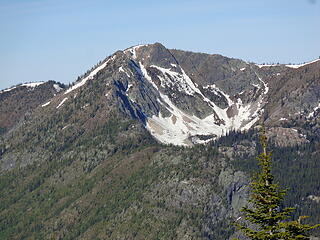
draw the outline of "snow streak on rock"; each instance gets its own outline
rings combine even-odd
[[[51,101],[48,102],[42,105],[42,107],[48,106],[51,102]]]
[[[320,110],[320,104],[319,102],[318,106],[316,106],[313,110],[313,111],[308,114],[307,118],[312,118],[317,111]]]
[[[41,85],[45,83],[46,82],[35,82],[31,83],[28,83],[22,84],[0,91],[0,93],[8,92],[13,90],[19,87],[25,87],[33,89],[36,87]]]
[[[221,95],[224,96],[228,103],[228,106],[231,106],[233,103],[233,101],[231,100],[229,95],[225,93],[221,90],[214,84],[210,85],[208,85],[202,88],[206,89],[210,89],[213,93],[217,95]]]
[[[125,50],[124,49],[124,53],[130,53],[132,58],[135,59],[137,58],[136,51],[138,48],[145,46],[148,46],[146,45],[138,45],[134,46]]]
[[[288,65],[284,65],[287,67],[297,69],[295,68],[299,68],[306,65],[314,63],[320,61],[320,59],[316,59],[316,60],[302,64]]]
[[[178,91],[183,92],[184,92],[189,95],[193,95],[195,93],[201,94],[200,90],[196,87],[189,77],[188,78],[183,70],[182,73],[178,73],[173,71],[170,70],[172,69],[168,69],[153,65],[149,66],[158,69],[162,74],[157,76],[161,80],[161,85],[163,88],[168,87],[176,87]]]
[[[129,73],[125,70],[124,69],[122,66],[119,68],[119,72],[122,72],[126,74],[129,79],[130,77]]]
[[[208,116],[206,119],[200,119],[194,116],[191,116],[185,113],[175,106],[169,98],[168,96],[163,94],[159,91],[161,98],[157,100],[163,105],[167,105],[170,107],[166,109],[171,113],[171,117],[163,117],[159,112],[159,116],[155,116],[155,115],[148,119],[147,128],[151,133],[154,136],[160,141],[164,143],[170,144],[181,145],[191,145],[192,143],[188,137],[198,134],[208,135],[209,134],[217,135],[221,135],[221,129],[212,127],[212,123],[214,120],[213,115]],[[152,80],[144,67],[140,62],[140,68],[143,75],[157,90],[159,90]]]
[[[53,86],[57,92],[59,92],[64,89],[62,88],[57,84],[54,84]]]
[[[28,83],[20,85],[23,86],[30,88],[34,88],[41,85],[45,83],[46,82],[34,82],[32,83]]]
[[[64,98],[56,108],[58,109],[59,108],[63,105],[66,100],[68,100],[67,96],[66,98]]]
[[[182,145],[188,146],[197,143],[204,143],[226,134],[229,130],[247,130],[258,120],[261,112],[263,97],[268,91],[267,84],[260,80],[263,84],[264,90],[263,94],[256,103],[248,104],[243,104],[240,98],[235,101],[227,94],[214,85],[210,85],[203,88],[209,89],[214,93],[225,97],[228,103],[229,107],[223,110],[213,102],[209,100],[191,80],[180,66],[179,67],[181,74],[170,69],[163,68],[158,66],[153,65],[149,66],[158,70],[162,73],[157,76],[160,80],[160,86],[163,88],[169,88],[176,87],[179,91],[191,96],[197,94],[216,112],[201,119],[196,116],[188,114],[183,111],[176,106],[167,95],[163,94],[151,77],[142,63],[139,63],[141,73],[145,79],[149,81],[158,91],[161,98],[157,101],[170,112],[170,116],[166,117],[162,116],[161,112],[157,115],[150,116],[147,120],[146,128],[150,131],[152,135],[160,141],[167,144]],[[228,110],[232,109],[235,114],[228,116]],[[217,116],[224,123],[216,123]]]
[[[317,59],[306,63],[300,64],[285,64],[287,65],[281,64],[257,64],[255,65],[259,67],[259,68],[268,67],[284,66],[290,68],[296,69],[310,64],[320,61],[320,59]]]
[[[258,66],[260,68],[267,67],[271,67],[280,66],[280,64],[256,64],[256,66]]]
[[[78,82],[73,86],[68,89],[64,94],[67,94],[84,85],[89,80],[93,79],[96,74],[101,70],[105,68],[109,62],[115,59],[116,55],[115,55],[107,59],[107,60],[92,71],[91,71],[89,75],[80,81]]]

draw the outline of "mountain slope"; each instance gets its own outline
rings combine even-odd
[[[254,64],[221,56],[187,52],[178,50],[169,50],[157,43],[148,45],[136,46],[116,53],[105,59],[71,86],[37,102],[23,124],[17,124],[0,139],[0,162],[1,166],[0,185],[0,239],[51,239],[231,239],[234,231],[231,222],[239,217],[239,209],[245,204],[248,197],[249,172],[254,166],[258,138],[253,126],[264,120],[270,130],[279,168],[275,171],[277,179],[295,191],[286,202],[301,207],[301,213],[311,215],[310,221],[319,221],[319,207],[311,196],[319,196],[318,177],[319,136],[315,130],[319,127],[318,103],[319,61],[297,68],[282,66],[260,67]],[[229,135],[203,145],[195,145],[195,143],[205,143],[222,135]],[[288,134],[293,140],[289,143],[295,147],[286,147]],[[303,109],[304,115],[296,114],[298,109]],[[250,130],[241,134],[232,130]],[[173,144],[182,146],[164,145],[160,142]],[[313,212],[307,209],[313,205]],[[283,177],[292,181],[282,181]],[[312,184],[302,185],[312,180]]]
[[[319,103],[319,61],[296,68],[282,66],[262,67],[239,60],[231,59],[218,55],[212,55],[186,52],[177,50],[169,50],[157,43],[150,45],[141,45],[130,48],[122,52],[120,51],[104,61],[86,77],[67,90],[65,96],[81,89],[91,79],[103,79],[107,86],[104,93],[108,100],[118,97],[122,111],[127,112],[131,117],[140,119],[154,137],[164,143],[169,143],[181,145],[191,145],[195,143],[203,143],[225,134],[231,130],[245,130],[250,128],[263,116],[268,124],[270,120],[273,124],[281,119],[288,119],[302,110],[309,114]],[[285,111],[280,110],[285,104]],[[302,75],[310,69],[308,74]],[[292,96],[288,99],[288,92]]]
[[[0,132],[4,132],[9,130],[23,118],[26,114],[30,115],[32,110],[49,99],[51,99],[53,96],[64,88],[64,85],[52,81],[42,82],[22,84],[0,91]]]

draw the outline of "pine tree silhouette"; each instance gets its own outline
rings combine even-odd
[[[281,209],[280,205],[285,195],[286,191],[281,189],[278,184],[273,183],[274,178],[271,172],[271,153],[267,151],[267,139],[264,127],[261,138],[262,152],[258,158],[260,167],[260,171],[256,177],[253,180],[251,184],[252,193],[249,201],[252,205],[252,207],[245,207],[241,210],[244,214],[244,221],[236,224],[237,228],[243,232],[247,238],[257,240],[280,240],[309,239],[309,231],[320,226],[320,224],[312,226],[305,224],[301,224],[301,220],[307,217],[301,215],[298,220],[292,221],[284,221],[289,218],[290,214],[296,208],[287,208]]]

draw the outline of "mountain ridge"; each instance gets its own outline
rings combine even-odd
[[[8,131],[24,117],[31,114],[34,109],[47,100],[55,96],[58,92],[62,91],[66,86],[62,84],[51,80],[46,82],[36,82],[20,84],[11,87],[0,91],[0,111],[1,115],[0,120],[0,129],[4,132]]]
[[[109,101],[118,101],[123,111],[127,112],[131,117],[140,119],[143,124],[159,142],[183,145],[190,145],[207,142],[225,134],[232,130],[247,130],[263,118],[273,124],[281,119],[289,119],[293,115],[302,110],[300,105],[304,101],[303,111],[307,111],[308,116],[312,116],[313,112],[320,102],[317,87],[319,81],[318,60],[292,68],[285,65],[264,66],[246,62],[238,59],[229,58],[216,54],[195,53],[181,50],[167,49],[161,43],[139,45],[128,48],[122,51],[118,51],[103,60],[59,95],[64,96],[56,106],[56,110],[71,100],[68,95],[72,94],[92,80],[99,79],[99,75],[107,77],[106,84],[110,93]],[[314,81],[312,82],[314,90],[304,93],[302,89],[295,89],[297,96],[287,100],[288,91],[294,91],[291,86],[294,80],[296,88],[298,83],[304,87],[310,83],[301,83],[301,69],[314,68],[312,72]],[[283,112],[279,104],[288,105]],[[42,107],[49,107],[50,103],[48,100]],[[109,93],[103,93],[107,99]],[[300,79],[295,80],[299,74]],[[287,84],[287,88],[282,87]],[[295,98],[300,98],[298,102]]]
[[[249,186],[250,172],[256,170],[256,156],[259,151],[259,121],[265,122],[270,143],[275,158],[274,167],[275,179],[285,187],[292,188],[284,204],[299,207],[295,215],[310,215],[309,222],[316,223],[319,219],[320,207],[314,199],[319,195],[319,148],[320,130],[318,102],[319,63],[294,69],[283,66],[261,68],[240,60],[173,50],[174,56],[164,46],[157,44],[124,51],[119,51],[104,60],[72,85],[58,92],[54,89],[53,84],[41,85],[33,89],[25,87],[0,94],[0,99],[19,92],[18,98],[29,94],[33,96],[42,95],[27,113],[12,122],[13,126],[0,135],[0,239],[7,239],[147,239],[232,239],[238,235],[232,224],[241,215],[240,210],[247,202],[250,193]],[[208,115],[212,116],[207,126],[224,129],[239,109],[238,98],[244,106],[263,101],[265,111],[259,115],[260,119],[246,131],[241,132],[231,129],[220,137],[208,135],[197,135],[196,126],[192,121],[204,121]],[[170,144],[164,144],[155,138],[148,127],[154,120],[159,127],[159,119],[164,121],[162,137],[173,133],[164,129],[181,122],[179,130],[189,126],[196,130],[188,129],[192,134]],[[0,107],[10,106],[14,109],[16,103],[12,99],[10,104],[0,100]],[[158,130],[152,125],[151,130]],[[177,115],[174,121],[173,112]]]
[[[212,113],[212,119],[217,123],[209,125],[209,130],[195,131],[194,135],[201,135],[207,132],[218,136],[232,129],[247,129],[251,126],[245,127],[243,122],[254,124],[262,116],[263,108],[266,103],[264,99],[269,89],[268,84],[261,79],[266,77],[266,69],[237,59],[231,59],[218,55],[201,54],[176,50],[169,50],[159,43],[148,45],[138,45],[116,53],[104,60],[100,66],[91,72],[88,76],[76,83],[73,87],[66,91],[66,94],[83,85],[98,72],[103,70],[110,61],[114,61],[116,57],[126,58],[129,70],[129,74],[120,63],[118,78],[123,79],[119,82],[119,89],[122,88],[122,97],[130,106],[132,112],[144,112],[147,116],[142,119],[149,119],[149,125],[145,124],[154,134],[158,140],[164,135],[163,131],[170,132],[179,139],[179,132],[172,133],[172,129],[178,127],[171,123],[177,119],[177,111],[183,112],[178,121],[181,127],[180,132],[186,132],[191,129],[198,128],[204,118],[209,117],[208,113]],[[150,104],[156,106],[152,109],[148,108],[141,109],[141,104],[137,107],[133,102],[137,103],[134,95],[128,97],[132,91],[136,94],[135,84],[129,83],[130,73],[134,78],[144,78],[143,87],[149,82],[162,96],[152,95]],[[284,72],[290,71],[287,67],[280,65],[271,68],[275,77],[269,81],[279,80]],[[185,133],[183,139],[179,140],[180,144],[193,144]],[[175,114],[167,108],[171,105],[177,107]],[[175,88],[171,93],[179,95],[179,102],[170,93],[171,88]],[[198,70],[190,60],[199,62]],[[165,142],[173,136],[170,135],[159,141]],[[196,106],[184,103],[189,101],[196,102]],[[170,122],[168,118],[170,113],[174,120]],[[168,130],[163,125],[172,125]],[[218,68],[222,64],[227,70]],[[281,116],[277,119],[280,119],[288,116]],[[220,124],[226,125],[221,129]],[[182,119],[186,117],[188,123]],[[197,117],[192,119],[192,114]],[[159,113],[165,117],[159,117]],[[160,134],[154,133],[160,130]],[[182,65],[177,64],[178,60]],[[195,85],[200,85],[200,89]],[[162,99],[159,103],[157,99]],[[154,115],[157,119],[152,119]],[[191,126],[193,122],[198,122]],[[121,57],[122,53],[126,55]]]

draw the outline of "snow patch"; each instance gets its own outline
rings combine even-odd
[[[241,68],[240,71],[243,71],[247,68],[243,67],[245,68]]]
[[[124,49],[124,53],[128,53],[129,52],[134,60],[135,59],[137,58],[136,51],[136,50],[140,48],[141,47],[146,46],[148,45],[137,45],[135,46],[134,46],[125,50]]]
[[[71,125],[69,125],[69,124],[65,126],[61,129],[63,130],[69,127]]]
[[[196,92],[200,94],[201,94],[200,90],[196,87],[189,77],[185,74],[182,68],[181,67],[182,73],[183,74],[173,71],[170,70],[172,69],[168,69],[164,68],[154,65],[149,66],[158,69],[161,73],[161,75],[157,75],[161,82],[161,85],[163,88],[168,87],[173,87],[173,86],[177,87],[178,91],[183,92],[184,92],[189,95],[193,95]]]
[[[319,106],[316,106],[313,110],[313,111],[308,114],[307,118],[312,118],[317,111],[320,110],[320,101],[318,105]]]
[[[207,89],[209,89],[214,93],[217,95],[221,95],[225,97],[228,103],[228,106],[230,106],[234,103],[233,102],[228,94],[225,93],[221,90],[214,84],[210,85],[208,85],[202,88]]]
[[[62,88],[57,84],[53,84],[53,86],[56,91],[57,92],[59,92],[64,89]]]
[[[0,91],[0,93],[9,92],[17,88],[16,86],[14,87],[8,88]]]
[[[320,203],[320,196],[311,195],[310,194],[307,198],[318,203]]]
[[[264,94],[266,95],[268,93],[269,89],[268,84],[267,86],[267,82],[266,84],[259,75],[255,72],[256,76],[258,77],[259,81],[263,83],[264,87]]]
[[[127,91],[131,90],[129,89],[134,85],[132,84],[128,84],[128,86],[126,90]]]
[[[314,63],[320,61],[320,59],[317,59],[303,64],[298,64],[288,65],[284,65],[287,67],[296,69],[302,67],[302,66],[306,66],[306,65]]]
[[[89,80],[93,79],[94,77],[98,72],[106,67],[108,63],[116,58],[116,54],[108,59],[107,60],[92,71],[91,71],[89,75],[80,81],[78,82],[73,86],[68,89],[64,94],[67,94],[82,86]]]
[[[56,108],[57,108],[57,109],[61,107],[66,100],[68,100],[68,97],[65,97]]]
[[[8,92],[13,90],[19,87],[26,87],[34,89],[36,87],[41,85],[45,83],[46,82],[35,82],[31,83],[28,83],[22,84],[9,88],[5,89],[0,91],[0,93]]]
[[[222,109],[217,106],[202,94],[181,67],[181,73],[173,72],[172,70],[153,65],[151,67],[158,69],[162,74],[158,77],[161,82],[161,86],[172,86],[169,84],[177,84],[187,94],[192,95],[195,93],[199,94],[209,105],[215,112],[202,119],[184,112],[174,105],[168,96],[160,92],[157,86],[148,74],[146,69],[140,61],[138,72],[157,89],[160,95],[158,102],[165,107],[172,114],[168,117],[162,116],[161,111],[158,115],[153,115],[147,119],[146,127],[155,138],[164,143],[169,144],[188,146],[197,143],[205,143],[225,134],[229,131],[234,129],[239,130],[247,130],[259,119],[262,107],[263,95],[259,97],[259,101],[252,104],[243,104],[239,97],[236,102],[232,101],[229,95],[225,93],[214,85],[210,85],[206,87],[218,92],[226,98],[230,107],[234,108],[237,113],[229,118],[227,113],[228,109]],[[217,123],[217,116],[222,121]],[[202,140],[201,136],[206,136]],[[268,92],[265,89],[264,93]]]
[[[130,77],[130,75],[124,70],[122,66],[120,67],[119,68],[119,72],[122,72],[126,74],[129,79]]]
[[[83,109],[84,109],[90,105],[91,104],[87,103],[85,105],[80,108]]]
[[[250,84],[256,88],[260,89],[260,86],[261,85],[252,83]]]
[[[20,86],[24,86],[30,88],[34,88],[41,85],[45,83],[46,82],[35,82],[31,83],[28,83],[20,85]]]
[[[281,66],[280,65],[280,64],[254,64],[260,68],[267,67]]]
[[[51,101],[48,102],[42,105],[42,107],[48,106],[51,102]]]
[[[290,68],[296,69],[306,65],[314,63],[320,61],[320,59],[317,59],[306,63],[300,64],[285,64],[287,65],[281,64],[254,64],[260,68],[267,67],[282,66],[284,66]]]

